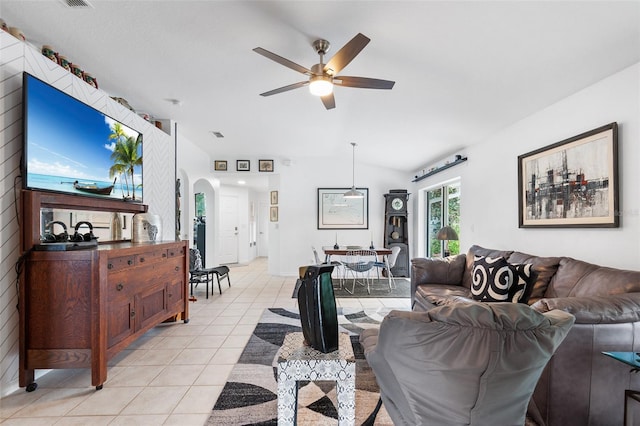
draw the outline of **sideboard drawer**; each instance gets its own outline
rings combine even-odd
[[[167,253],[168,250],[166,248],[164,249],[157,248],[157,249],[150,250],[139,254],[137,257],[137,265],[141,266],[147,264],[163,261],[163,260],[167,259],[168,254]]]
[[[126,256],[112,257],[108,258],[107,268],[110,273],[118,271],[124,269],[129,268],[135,265],[137,261],[137,255],[124,255]]]

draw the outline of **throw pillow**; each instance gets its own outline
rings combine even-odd
[[[472,281],[471,290],[473,299],[485,302],[503,302],[526,303],[531,291],[531,284],[535,279],[535,274],[531,264],[511,264],[505,259],[501,257],[491,258],[493,257],[475,256],[474,261],[474,267],[472,271]]]
[[[527,303],[531,294],[538,275],[533,266],[533,264],[528,263],[526,264],[511,264],[511,266],[515,268],[516,274],[516,281],[512,284],[511,299],[512,302]]]
[[[474,266],[472,272],[472,281],[471,290],[473,299],[485,302],[505,302],[509,301],[509,293],[514,280],[515,271],[507,261],[501,257],[491,258],[493,257],[475,256],[474,261]]]

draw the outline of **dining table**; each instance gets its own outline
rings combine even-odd
[[[331,263],[331,256],[345,256],[351,252],[361,250],[368,250],[375,251],[376,255],[382,258],[385,264],[385,268],[387,272],[387,277],[389,281],[389,287],[392,288],[393,284],[388,258],[392,253],[391,249],[382,247],[380,248],[371,248],[359,246],[337,246],[323,246],[322,248],[325,255],[325,263]]]

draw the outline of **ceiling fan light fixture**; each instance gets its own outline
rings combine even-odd
[[[310,93],[316,96],[320,96],[320,97],[328,95],[332,93],[333,89],[333,85],[329,77],[321,76],[313,76],[310,80],[309,89]]]

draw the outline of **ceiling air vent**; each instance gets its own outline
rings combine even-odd
[[[224,136],[221,132],[217,131],[211,131],[210,133],[214,135],[217,138],[224,138]]]
[[[72,8],[93,8],[93,7],[90,3],[85,0],[59,0],[66,6]]]

